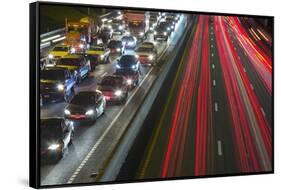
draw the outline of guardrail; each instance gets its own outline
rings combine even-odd
[[[65,39],[65,28],[61,28],[40,35],[40,50],[44,49],[44,48],[52,46],[52,45],[57,43]],[[120,13],[117,11],[113,11],[100,16],[100,19],[103,19],[109,17],[118,16],[116,15]]]

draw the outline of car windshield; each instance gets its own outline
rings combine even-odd
[[[63,51],[67,52],[68,51],[68,47],[58,46],[54,48],[53,51]]]
[[[136,60],[136,57],[133,55],[124,55],[126,56],[122,56],[120,60],[119,65],[125,66],[129,66],[133,64],[135,64]]]
[[[96,46],[94,47],[90,47],[89,50],[94,51],[104,51],[104,49],[105,48]]]
[[[117,86],[122,84],[122,79],[114,77],[108,77],[104,78],[101,82],[101,85],[110,86]]]
[[[40,79],[47,80],[64,80],[64,71],[62,70],[42,70],[40,74]]]
[[[102,33],[105,32],[111,32],[111,29],[107,27],[105,27],[102,29]]]
[[[70,104],[81,105],[89,105],[93,103],[95,99],[94,95],[90,94],[80,93],[76,95],[75,95],[73,99],[71,100]]]
[[[122,46],[122,42],[120,41],[110,41],[108,45],[109,48],[113,48],[120,47]]]
[[[45,121],[41,121],[41,125],[40,123],[41,129],[41,138],[45,140],[52,139],[59,139],[63,136],[62,135],[61,120],[47,120]]]
[[[58,60],[56,64],[59,65],[76,66],[78,66],[78,65],[80,61],[80,60],[76,58],[63,58],[59,60]]]
[[[152,52],[153,50],[153,48],[145,47],[140,47],[135,51],[140,52]]]
[[[128,69],[124,68],[122,69],[116,70],[116,74],[119,75],[126,75],[124,76],[131,75],[136,75],[137,73],[138,72],[129,68]]]

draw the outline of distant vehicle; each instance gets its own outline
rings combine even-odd
[[[103,77],[97,88],[100,91],[104,94],[106,101],[110,101],[115,102],[122,103],[126,102],[126,100],[128,96],[128,87],[126,79],[124,77],[116,75],[110,75]]]
[[[170,31],[168,31],[166,27],[162,26],[157,26],[153,34],[154,34],[154,40],[162,40],[167,41],[169,37],[170,33]]]
[[[149,15],[149,30],[151,31],[155,30],[154,29],[157,25],[160,19],[160,17],[161,17],[159,12],[150,12]]]
[[[128,11],[124,11],[124,19],[127,25],[128,31],[129,31],[131,35],[135,36],[136,38],[141,40],[145,38],[147,33],[149,29],[149,22],[148,13],[143,11],[138,11],[126,10]]]
[[[86,55],[89,60],[90,60],[92,71],[98,65],[96,64],[104,63],[108,63],[110,62],[109,58],[110,52],[110,50],[102,45],[97,45],[93,46],[90,46],[86,52]]]
[[[118,75],[119,75],[125,78],[128,88],[130,89],[138,85],[139,83],[139,77],[140,75],[138,71],[133,70],[129,68],[122,68],[124,69],[119,69],[113,74]]]
[[[40,119],[40,134],[41,132],[40,141],[41,139],[40,148],[41,158],[45,158],[49,161],[50,160],[59,161],[64,155],[69,146],[73,143],[74,134],[74,130],[73,123],[69,121],[67,121],[62,118],[47,118],[45,119]]]
[[[68,69],[54,67],[50,67],[48,68],[44,68],[40,73],[40,92],[42,100],[41,104],[43,105],[46,101],[60,100],[62,99],[66,101],[69,101],[72,96],[74,95],[74,88],[76,80],[74,76],[72,75]]]
[[[114,34],[118,34],[122,35],[125,31],[125,24],[123,20],[119,19],[113,19],[111,24],[112,28]]]
[[[117,60],[116,69],[116,70],[123,69],[129,69],[133,71],[139,71],[140,69],[140,63],[138,59],[137,55],[125,55],[121,56],[121,58]]]
[[[98,91],[86,91],[80,92],[73,97],[73,98],[64,110],[64,117],[67,119],[74,121],[78,121],[95,122],[99,116],[100,116],[104,113],[106,105],[106,101],[104,96],[101,91],[96,90]]]
[[[165,28],[167,31],[169,35],[173,32],[175,28],[174,23],[163,21],[162,20],[159,24],[160,29],[161,28]]]
[[[121,40],[122,40],[122,42],[126,49],[134,49],[136,47],[137,41],[136,37],[132,36],[123,36]]]
[[[154,64],[157,58],[157,50],[154,44],[155,43],[149,42],[144,42],[136,49],[136,53],[141,64],[145,64],[149,65]]]
[[[165,20],[167,21],[171,21],[178,22],[180,18],[180,14],[172,13],[166,13],[165,16]]]
[[[82,79],[88,77],[90,73],[91,69],[90,61],[85,58],[85,56],[77,54],[72,54],[74,55],[68,55],[60,59],[56,62],[56,67],[65,68],[69,69],[74,76],[76,77],[77,81],[77,83],[80,83]]]
[[[56,60],[63,57],[67,55],[71,52],[71,47],[67,45],[57,45],[49,52],[48,59],[52,60]]]
[[[111,40],[108,45],[108,47],[110,50],[110,54],[117,54],[121,55],[124,54],[125,48],[123,44],[122,45],[122,41],[118,40]]]
[[[100,38],[101,38],[104,44],[108,43],[111,38],[112,38],[113,34],[113,32],[112,27],[106,26],[107,27],[103,27],[100,32],[99,37]]]

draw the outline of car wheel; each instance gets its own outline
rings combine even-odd
[[[72,131],[70,139],[69,146],[73,144],[74,132],[75,131]]]

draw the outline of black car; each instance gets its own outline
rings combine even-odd
[[[123,44],[121,40],[111,40],[108,45],[109,50],[110,48],[110,53],[113,54],[117,54],[121,55],[124,54],[124,49],[125,49]]]
[[[154,40],[162,40],[167,41],[169,37],[170,33],[171,32],[167,30],[167,27],[162,26],[158,26],[155,28],[154,35]]]
[[[68,55],[60,59],[56,62],[56,67],[62,68],[66,68],[70,70],[72,74],[76,77],[77,83],[80,83],[82,79],[88,77],[92,69],[91,70],[91,65],[89,60],[86,59],[84,55],[78,54],[71,54],[73,55]]]
[[[125,68],[121,69],[119,69],[113,74],[118,75],[124,77],[126,81],[128,88],[131,89],[139,84],[139,77],[140,75],[138,71],[135,71],[131,69]]]
[[[174,23],[165,21],[161,21],[159,24],[159,27],[166,28],[166,29],[169,34],[169,35],[174,31],[175,27],[174,28]]]
[[[75,77],[71,74],[69,70],[65,68],[49,67],[47,67],[40,71],[40,84],[41,104],[42,104],[49,100],[51,101],[56,100],[63,100],[68,101],[74,94],[74,88],[76,81]]]
[[[128,88],[127,81],[124,77],[116,75],[110,75],[106,76],[102,79],[97,88],[98,90],[102,92],[105,97],[106,101],[109,102],[107,101],[122,103],[126,102],[126,100],[128,96]]]
[[[40,140],[41,140],[40,147],[41,158],[49,161],[52,160],[57,161],[63,157],[69,145],[71,145],[73,141],[74,134],[74,130],[73,123],[70,121],[65,120],[62,118],[48,118],[44,119],[40,119],[40,132],[41,133]]]
[[[106,105],[106,101],[104,95],[99,91],[82,91],[75,95],[68,105],[66,107],[64,110],[64,117],[67,119],[74,121],[78,121],[95,122],[99,116],[100,116],[104,113]]]
[[[128,69],[134,71],[140,71],[140,62],[137,55],[130,55],[129,54],[121,56],[121,58],[117,60],[116,69],[117,70],[124,69]]]
[[[137,38],[133,36],[123,36],[121,40],[122,40],[122,42],[126,49],[134,49],[136,47],[137,43]]]
[[[101,38],[104,44],[108,43],[109,41],[112,37],[113,36],[113,32],[112,28],[105,26],[107,27],[103,27],[100,32],[99,37],[100,38]]]
[[[125,31],[125,25],[123,20],[117,19],[113,19],[111,24],[113,32],[113,33],[122,35]]]

